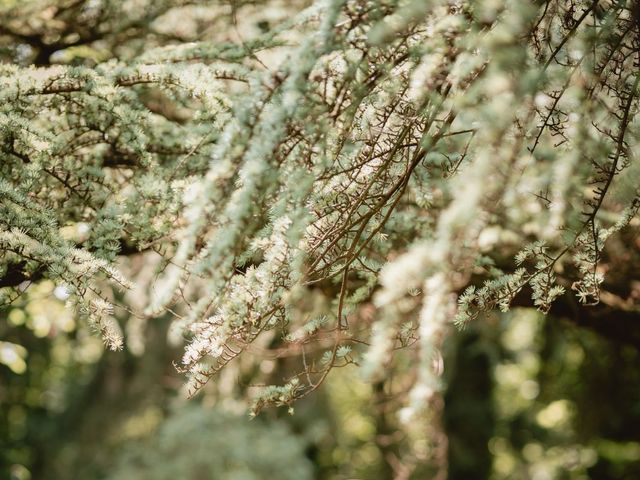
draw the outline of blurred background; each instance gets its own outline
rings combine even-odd
[[[182,377],[171,365],[182,352],[168,341],[169,317],[129,328],[129,346],[119,353],[105,350],[101,340],[73,318],[53,284],[45,281],[31,287],[17,305],[0,314],[0,478],[15,479],[270,479],[390,479],[404,462],[414,462],[408,478],[429,478],[429,466],[403,456],[407,438],[398,427],[393,399],[386,396],[381,386],[361,383],[357,366],[335,369],[324,386],[294,406],[293,416],[286,409],[266,410],[251,420],[241,397],[251,373],[246,365],[230,365],[216,381],[215,386],[192,400],[185,400]],[[441,422],[447,441],[449,479],[640,479],[640,359],[636,348],[615,342],[554,317],[545,318],[532,309],[521,309],[483,319],[449,340],[445,354],[447,388]],[[262,369],[276,368],[268,361],[261,364]],[[401,382],[403,378],[391,377],[386,382]],[[286,358],[277,367],[286,370]]]

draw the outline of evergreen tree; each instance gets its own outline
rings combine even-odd
[[[637,186],[639,127],[640,5],[637,1],[395,0],[328,0],[292,7],[296,14],[247,38],[213,38],[198,21],[198,1],[6,0],[0,4],[0,300],[8,306],[32,284],[46,278],[56,282],[59,294],[117,350],[123,346],[122,327],[114,315],[121,308],[139,320],[169,313],[175,316],[173,331],[188,338],[179,368],[187,373],[192,394],[237,356],[295,356],[301,361],[283,383],[255,391],[253,412],[268,404],[288,405],[317,388],[332,368],[358,362],[369,381],[380,381],[396,368],[415,373],[400,417],[408,421],[438,402],[444,338],[486,312],[524,304],[573,316],[580,322],[640,346],[639,329],[628,321],[638,317],[638,286],[629,280],[640,264],[637,249],[639,191]],[[133,282],[130,264],[138,254],[155,272]],[[167,22],[182,15],[193,20],[193,31],[184,33]],[[623,326],[597,322],[615,310]],[[236,5],[223,11],[233,20]]]

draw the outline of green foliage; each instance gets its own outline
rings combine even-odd
[[[569,328],[564,325],[548,321],[536,312],[517,309],[502,317],[507,323],[500,337],[500,352],[496,355],[494,399],[496,420],[494,437],[488,442],[493,458],[494,478],[512,478],[517,472],[526,471],[531,475],[545,475],[551,478],[633,478],[640,469],[639,444],[631,433],[638,421],[637,410],[629,406],[637,404],[639,392],[637,374],[630,369],[638,354],[636,349],[618,345],[588,331]],[[615,451],[618,456],[614,461],[610,455]],[[614,420],[620,414],[625,421]],[[623,458],[634,449],[636,453]]]
[[[187,407],[175,413],[149,439],[127,445],[120,461],[109,474],[109,479],[154,480],[172,480],[178,478],[189,480],[217,479],[226,480],[254,480],[276,478],[286,480],[313,479],[311,464],[303,455],[304,444],[302,440],[294,436],[283,423],[272,422],[265,424],[257,420],[248,423],[246,418],[219,411],[198,407]]]
[[[505,311],[522,299],[546,313],[572,290],[583,304],[598,304],[607,267],[606,240],[626,229],[637,232],[638,190],[629,187],[640,133],[636,114],[639,95],[638,2],[620,0],[603,9],[594,1],[400,1],[327,0],[315,2],[248,40],[209,37],[192,10],[190,33],[163,23],[207,2],[100,1],[2,3],[0,94],[0,302],[8,306],[32,283],[46,277],[69,293],[69,303],[101,333],[110,349],[120,349],[125,341],[114,317],[123,290],[140,292],[141,301],[122,306],[139,320],[172,313],[176,330],[188,343],[179,368],[188,374],[191,395],[235,360],[264,350],[299,358],[298,368],[257,396],[256,405],[287,405],[318,388],[332,368],[360,361],[367,379],[381,380],[397,365],[397,349],[408,346],[417,356],[406,368],[416,373],[405,397],[407,422],[437,398],[442,387],[442,345],[454,322],[463,325],[496,308]],[[139,252],[162,261],[135,284],[123,273],[134,264],[116,259]],[[309,302],[320,291],[322,301]]]

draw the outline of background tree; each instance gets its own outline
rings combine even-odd
[[[254,414],[267,405],[287,405],[317,389],[333,368],[358,364],[373,387],[376,450],[392,475],[442,475],[465,471],[456,454],[456,419],[443,411],[443,356],[457,359],[447,404],[455,405],[456,384],[463,390],[469,359],[479,358],[478,409],[495,388],[487,371],[500,367],[500,348],[474,354],[472,346],[488,336],[481,327],[447,353],[445,341],[456,325],[497,323],[495,311],[526,305],[597,331],[606,341],[629,346],[629,361],[638,351],[638,198],[636,158],[640,8],[635,1],[458,2],[432,1],[385,2],[331,1],[312,4],[270,5],[264,14],[250,4],[212,5],[208,2],[130,1],[2,2],[0,87],[0,284],[4,310],[19,318],[25,290],[44,281],[117,351],[125,345],[135,356],[143,353],[154,330],[188,342],[178,368],[187,373],[192,395],[217,374],[239,376],[241,386],[233,391],[224,380],[210,388],[213,396],[250,396]],[[7,339],[5,364],[24,371],[25,341]],[[471,471],[487,471],[491,462],[471,454]],[[470,432],[490,441],[497,423]],[[549,403],[551,417],[570,410],[567,403]],[[550,341],[538,356],[551,355],[559,343]],[[540,367],[526,371],[527,375],[545,375]]]

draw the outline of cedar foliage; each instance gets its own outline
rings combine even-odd
[[[432,400],[439,390],[440,349],[454,322],[461,327],[488,311],[529,303],[544,312],[569,294],[595,309],[608,268],[606,240],[623,230],[637,235],[638,109],[640,53],[640,4],[635,1],[563,1],[325,0],[300,7],[298,14],[252,39],[232,42],[171,34],[162,29],[164,15],[207,2],[165,1],[38,1],[0,3],[0,302],[8,306],[35,280],[50,278],[62,287],[70,305],[103,335],[109,348],[120,349],[124,340],[113,310],[122,307],[145,319],[171,311],[188,344],[178,367],[188,373],[193,394],[229,362],[246,353],[300,357],[299,369],[282,384],[262,388],[255,397],[254,412],[268,404],[287,405],[317,388],[332,368],[358,362],[369,380],[384,378],[399,348],[413,352],[415,373],[404,411],[408,419]],[[117,264],[118,258],[138,252],[163,257],[155,282],[135,286]],[[143,312],[117,303],[115,289],[148,288],[151,298]],[[89,59],[82,56],[81,47],[93,49]]]

